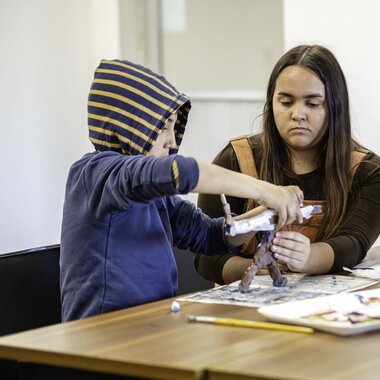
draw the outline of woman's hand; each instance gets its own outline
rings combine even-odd
[[[280,232],[277,232],[272,242],[271,250],[274,254],[275,259],[282,263],[286,264],[291,271],[296,272],[307,272],[309,268],[308,269],[311,253],[311,246],[309,238],[298,232],[292,231],[284,231]]]

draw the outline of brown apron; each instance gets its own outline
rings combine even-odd
[[[304,206],[313,205],[317,204],[321,206],[322,212],[321,214],[313,215],[308,219],[304,219],[302,225],[297,222],[283,227],[280,231],[294,231],[299,232],[308,237],[311,243],[315,242],[318,233],[325,215],[326,201],[304,200]],[[252,149],[247,138],[243,136],[231,141],[232,146],[236,155],[240,168],[240,172],[249,175],[258,179],[258,175],[253,154]],[[258,240],[255,235],[250,241],[246,242],[241,253],[243,257],[251,257],[255,251],[258,243]],[[254,200],[248,198],[244,212],[246,212],[252,209],[256,206]],[[354,163],[351,175],[350,174],[351,182],[360,163],[361,160]]]

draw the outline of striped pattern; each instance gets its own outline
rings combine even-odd
[[[147,154],[170,116],[173,112],[178,111],[178,118],[175,127],[177,148],[171,150],[171,154],[177,152],[182,140],[191,104],[187,96],[178,92],[164,77],[157,74],[146,68],[127,61],[111,60],[102,60],[95,73],[88,100],[88,118],[89,138],[97,150],[101,151],[110,150],[130,155]]]
[[[174,158],[172,165],[172,175],[175,186],[176,189],[178,190],[180,184],[179,179],[179,171],[177,162]]]

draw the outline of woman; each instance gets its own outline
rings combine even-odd
[[[316,274],[341,271],[343,266],[352,267],[362,260],[380,233],[380,157],[356,143],[351,136],[349,101],[345,77],[337,60],[329,50],[319,45],[302,45],[294,48],[283,55],[274,67],[269,81],[263,115],[263,130],[261,134],[231,141],[217,156],[213,163],[223,167],[255,176],[278,185],[298,185],[304,192],[305,203],[321,204],[323,211],[321,215],[313,216],[306,226],[294,225],[276,234],[271,247],[274,257],[292,271]],[[208,257],[198,254],[194,265],[202,276],[220,284],[233,282],[240,279],[251,262],[257,244],[254,240],[241,256],[227,255]],[[198,205],[204,212],[213,217],[221,215],[219,198],[211,195],[200,195]],[[253,207],[255,202],[237,198],[228,198],[232,211],[237,214]]]

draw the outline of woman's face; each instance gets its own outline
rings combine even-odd
[[[326,130],[328,121],[328,110],[325,95],[325,87],[321,80],[311,71],[301,66],[293,65],[285,68],[278,77],[276,83],[273,100],[273,108],[274,118],[278,132],[288,147],[292,150],[307,150],[315,148],[321,140]]]

